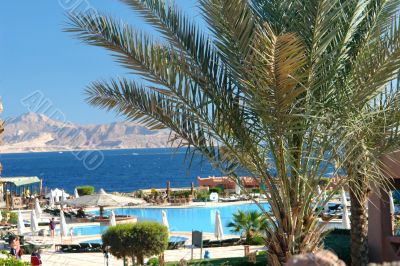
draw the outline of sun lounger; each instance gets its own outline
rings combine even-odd
[[[92,253],[93,252],[102,252],[103,248],[102,250],[102,244],[98,243],[90,243]]]
[[[202,242],[203,247],[209,247],[209,244],[210,240],[208,239],[204,240]]]
[[[220,247],[221,245],[221,241],[219,240],[210,240],[208,244],[208,247]]]
[[[80,252],[91,252],[92,250],[92,246],[88,243],[79,243],[80,247]]]
[[[179,242],[175,242],[177,243],[176,246],[177,249],[182,248],[185,246],[185,242],[187,241],[177,241]]]
[[[225,247],[228,246],[232,246],[237,245],[240,240],[239,238],[229,238],[231,239],[227,239],[221,240],[221,246]]]
[[[167,250],[172,250],[177,248],[177,242],[168,242],[168,245]]]

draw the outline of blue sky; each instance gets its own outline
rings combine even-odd
[[[127,71],[114,62],[106,50],[83,44],[69,34],[61,31],[66,20],[65,14],[68,10],[63,3],[79,3],[83,6],[89,4],[100,12],[112,15],[121,19],[140,29],[152,31],[137,15],[124,4],[117,0],[39,0],[35,1],[27,0],[5,0],[0,2],[0,95],[3,101],[4,111],[1,117],[5,118],[17,116],[30,110],[20,101],[36,91],[40,91],[42,96],[50,102],[53,107],[62,111],[67,120],[80,124],[95,123],[105,123],[123,120],[114,113],[108,113],[85,103],[83,91],[86,85],[95,80],[121,76],[125,76]],[[196,0],[176,0],[175,2],[184,10],[196,19],[200,17]]]

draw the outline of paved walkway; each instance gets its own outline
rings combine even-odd
[[[102,253],[60,253],[50,249],[42,251],[42,257],[43,265],[69,266],[92,266],[105,265],[105,259]],[[244,256],[244,246],[232,246],[230,247],[220,247],[203,249],[209,251],[212,258],[220,258],[239,257]],[[165,251],[165,257],[166,261],[178,261],[183,258],[186,260],[190,260],[191,256],[191,250],[187,247],[186,249],[172,250]],[[122,259],[121,261],[112,256],[109,257],[109,266],[118,266],[123,265]],[[251,246],[251,252],[258,250],[259,251],[263,250],[263,246]],[[194,258],[198,259],[200,255],[200,249],[194,249]],[[22,260],[30,261],[30,256],[24,255]]]

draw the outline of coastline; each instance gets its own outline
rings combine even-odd
[[[178,147],[174,146],[163,146],[155,147],[157,146],[151,147],[135,147],[129,148],[131,147],[122,148],[118,147],[114,148],[98,147],[99,148],[92,147],[82,148],[84,147],[76,148],[55,149],[35,150],[11,150],[13,151],[3,150],[0,145],[0,154],[4,155],[11,154],[21,154],[42,153],[54,153],[75,152],[79,152],[86,151],[84,152],[93,151],[107,151],[122,150],[120,151],[129,150],[150,149],[175,149]]]

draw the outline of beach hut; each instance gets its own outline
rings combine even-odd
[[[101,188],[98,193],[90,195],[86,195],[75,199],[67,200],[65,203],[70,206],[77,207],[91,207],[96,206],[100,208],[100,214],[99,212],[100,217],[103,217],[104,207],[122,206],[130,204],[136,205],[141,204],[144,202],[142,199],[138,199],[136,198],[119,196],[107,193]]]
[[[56,188],[55,189],[51,191],[53,192],[50,191],[50,193],[46,194],[46,198],[48,198],[50,199],[52,196],[57,204],[58,203],[61,202],[63,195],[63,190]],[[70,195],[64,191],[64,197],[69,197]]]

